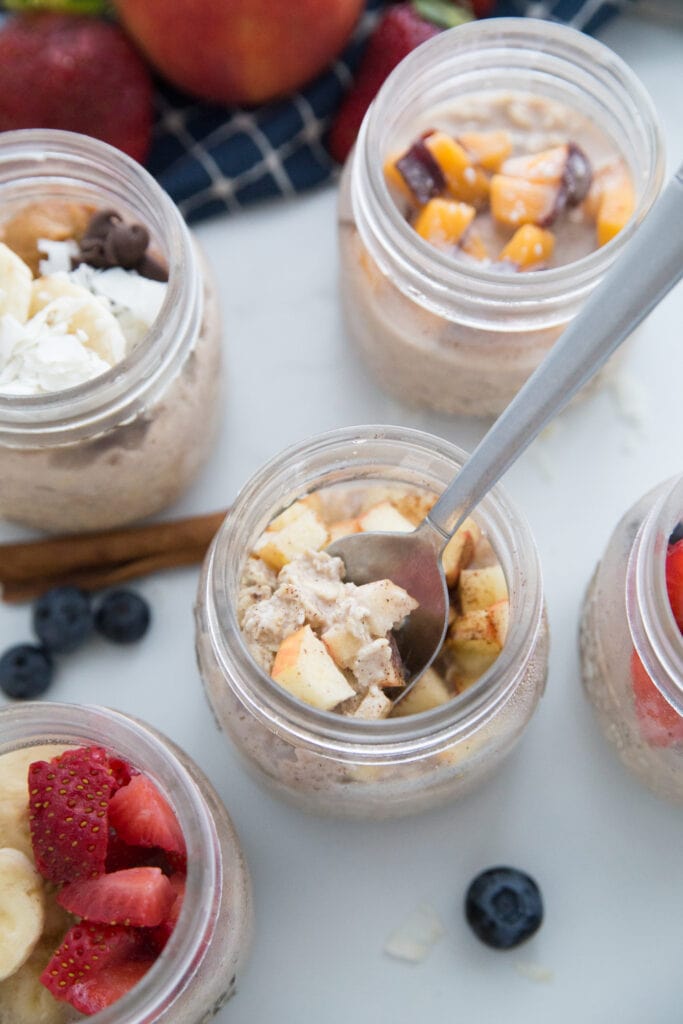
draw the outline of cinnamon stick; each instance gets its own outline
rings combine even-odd
[[[3,601],[27,601],[56,585],[73,584],[88,589],[101,589],[157,571],[199,563],[227,513],[219,512],[206,515],[90,534],[49,538],[36,541],[0,545],[0,579]]]

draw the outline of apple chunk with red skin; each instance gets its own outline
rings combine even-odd
[[[250,105],[267,101],[297,89],[321,72],[344,47],[361,12],[364,0],[194,0],[114,0],[115,9],[124,28],[160,74],[182,89],[204,99],[220,103]]]

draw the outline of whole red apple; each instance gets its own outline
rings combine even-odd
[[[363,0],[171,0],[113,0],[123,26],[161,75],[180,88],[204,99],[229,104],[256,104],[276,98],[298,88],[317,74],[339,53],[348,39],[363,7]]]

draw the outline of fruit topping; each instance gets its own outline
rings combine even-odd
[[[31,764],[29,770],[29,820],[32,844],[37,868],[46,879],[58,883],[93,877],[104,872],[108,834],[108,808],[113,786],[109,769],[85,747],[64,760],[63,755],[50,762],[38,761]]]
[[[514,157],[506,160],[499,169],[503,175],[520,178],[535,183],[554,185],[558,190],[558,200],[560,208],[578,205],[587,195],[591,184],[592,172],[590,163],[586,155],[580,147],[573,142],[529,155]]]
[[[485,170],[492,172],[498,171],[502,162],[512,153],[512,139],[508,131],[491,131],[489,132],[470,132],[459,135],[456,140],[468,153],[471,160]]]
[[[627,169],[621,161],[607,166],[597,173],[586,200],[586,211],[595,218],[598,246],[606,244],[617,235],[631,218],[635,210],[635,193],[632,181]]]
[[[418,204],[426,204],[429,199],[441,195],[445,187],[445,179],[441,166],[424,140],[420,139],[412,145],[408,151],[395,162],[396,169]]]
[[[282,687],[312,706],[325,710],[331,710],[339,703],[355,696],[355,692],[328,652],[326,646],[313,632],[310,625],[305,625],[283,641],[276,654],[271,673],[272,678]]]
[[[683,742],[683,719],[662,695],[648,674],[636,650],[633,650],[631,656],[631,676],[633,689],[635,710],[639,723],[641,734],[647,743],[655,747],[666,747]]]
[[[473,229],[469,229],[460,242],[460,249],[469,256],[474,259],[482,261],[490,259],[489,251],[480,233]]]
[[[554,184],[529,181],[525,178],[509,176],[502,174],[496,174],[491,178],[490,193],[491,212],[496,222],[511,228],[517,228],[525,224],[548,225],[555,219],[558,209],[559,187]]]
[[[0,658],[0,688],[9,697],[16,699],[26,699],[31,700],[43,694],[49,687],[52,681],[54,669],[50,653],[45,648],[29,644],[21,644],[10,647]]]
[[[683,633],[683,538],[669,544],[666,557],[666,583],[669,600],[673,614],[679,628]]]
[[[168,280],[168,273],[165,267],[148,254],[150,239],[148,230],[142,225],[137,223],[126,223],[116,210],[106,209],[95,212],[90,220],[80,241],[78,254],[72,259],[73,267],[84,263],[98,269],[110,269],[116,267],[135,271],[142,276],[164,282]]]
[[[475,164],[466,150],[453,138],[443,132],[435,131],[426,135],[424,144],[433,156],[441,171],[447,187],[452,197],[462,202],[481,207],[487,200],[489,189],[489,179],[482,169]]]
[[[159,952],[164,948],[174,929],[180,915],[184,898],[186,885],[186,879],[184,874],[175,874],[170,877],[169,881],[175,896],[167,917],[155,928],[150,932],[150,940],[154,948]]]
[[[33,627],[38,638],[47,649],[55,653],[73,652],[86,640],[92,629],[93,619],[89,596],[79,588],[72,586],[64,586],[49,590],[36,601],[33,610]]]
[[[509,949],[517,946],[531,937],[540,927],[543,917],[543,907],[541,894],[537,884],[529,875],[517,869],[508,867],[496,867],[484,871],[472,881],[467,891],[465,902],[465,915],[470,926],[479,939],[487,945],[496,949]]]
[[[168,879],[158,867],[135,867],[64,885],[57,896],[57,902],[71,913],[95,923],[145,927],[157,926],[166,920],[175,901],[176,895]]]
[[[143,775],[135,775],[129,783],[114,794],[109,805],[109,821],[121,839],[127,844],[145,847],[159,847],[165,851],[181,854],[185,854],[185,845],[182,831],[172,808],[150,779]]]
[[[510,240],[500,253],[499,260],[511,263],[519,270],[537,269],[544,264],[552,257],[555,241],[554,235],[549,231],[530,224],[526,224],[517,230]]]
[[[45,921],[45,911],[42,881],[30,860],[21,851],[11,848],[0,848],[0,982],[14,974],[30,956],[42,935]]]
[[[68,1001],[78,1008],[75,1002],[82,1003],[81,985],[91,979],[102,979],[104,985],[105,980],[116,966],[136,961],[141,952],[142,940],[139,934],[130,928],[93,923],[85,921],[70,929],[41,975],[41,981],[57,999]],[[110,1003],[103,1003],[98,1009],[103,1008]],[[81,1012],[95,1012],[90,1009]]]
[[[38,247],[38,241],[78,242],[84,233],[92,213],[92,207],[83,204],[53,200],[46,200],[25,206],[18,210],[0,226],[0,237],[4,242],[29,268],[33,275],[38,275],[41,252]]]
[[[420,236],[437,247],[448,247],[457,245],[471,224],[476,214],[475,208],[462,202],[441,198],[433,198],[420,211],[414,223],[415,229]]]
[[[149,605],[141,595],[129,590],[115,590],[105,595],[95,613],[94,622],[97,631],[112,642],[123,644],[136,642],[144,636],[150,626],[151,616]]]

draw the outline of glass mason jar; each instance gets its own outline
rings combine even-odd
[[[0,516],[39,528],[66,532],[109,528],[158,512],[176,499],[190,484],[209,453],[217,418],[220,371],[220,319],[212,283],[181,216],[169,197],[139,164],[102,142],[72,133],[42,130],[3,133],[0,149],[0,224],[22,206],[47,200],[84,203],[100,208],[114,208],[127,220],[142,222],[150,231],[152,248],[168,263],[169,279],[164,305],[142,342],[122,361],[100,376],[81,385],[45,395],[26,397],[0,395]]]
[[[668,537],[683,518],[683,476],[660,485],[637,502],[617,524],[587,591],[583,609],[580,634],[583,683],[603,733],[628,769],[659,795],[683,803],[683,638],[673,616],[667,592],[665,566]]]
[[[339,203],[340,282],[343,308],[349,334],[380,385],[405,402],[453,414],[496,416],[503,410],[617,258],[656,198],[664,172],[663,149],[657,115],[647,94],[629,67],[605,46],[568,27],[526,18],[500,18],[470,23],[435,36],[404,59],[385,82],[364,121],[342,178]],[[565,106],[594,126],[630,169],[637,195],[635,215],[610,243],[571,263],[544,270],[507,274],[474,260],[457,260],[422,239],[405,219],[388,190],[382,170],[387,157],[428,127],[431,113],[484,97],[519,96],[529,95]],[[469,127],[486,131],[485,120]]]
[[[290,448],[264,466],[243,488],[208,552],[199,586],[196,613],[198,662],[208,698],[218,721],[258,779],[276,793],[303,809],[337,816],[386,818],[421,810],[460,796],[492,773],[520,737],[545,687],[548,643],[538,557],[527,524],[498,487],[477,508],[475,516],[489,537],[506,577],[510,601],[510,625],[506,641],[494,665],[472,687],[435,710],[400,718],[366,721],[318,710],[282,690],[255,662],[247,648],[236,618],[237,593],[246,559],[263,529],[278,512],[311,491],[348,482],[388,483],[416,490],[442,491],[463,461],[466,453],[440,438],[404,428],[365,426],[333,431]]]
[[[17,749],[47,744],[104,746],[137,767],[154,781],[174,808],[186,840],[188,869],[186,895],[177,925],[164,950],[147,974],[128,994],[95,1016],[99,1024],[206,1024],[235,991],[245,965],[251,939],[252,907],[250,878],[235,829],[224,806],[208,779],[191,759],[169,739],[142,722],[115,711],[99,707],[42,702],[14,705],[0,710],[0,756]],[[73,1019],[83,1019],[74,1010]]]

